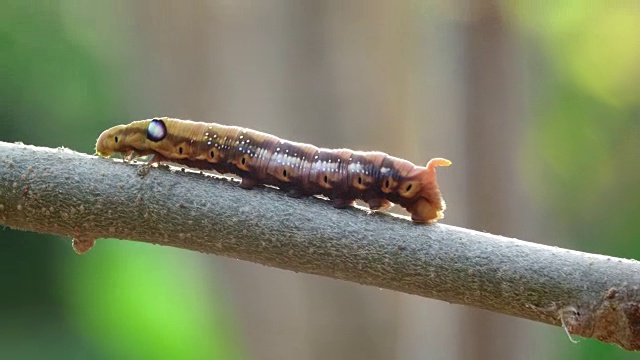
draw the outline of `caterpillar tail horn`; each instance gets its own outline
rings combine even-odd
[[[442,197],[437,181],[435,168],[439,166],[449,166],[452,164],[449,160],[441,158],[432,158],[427,164],[423,173],[421,195],[417,201],[407,208],[412,215],[412,220],[416,222],[426,222],[431,223],[443,218],[446,207],[446,203]]]

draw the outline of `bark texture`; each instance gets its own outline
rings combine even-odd
[[[417,226],[406,218],[352,208],[336,211],[329,202],[316,198],[292,199],[276,189],[262,188],[248,191],[239,188],[237,182],[192,172],[125,164],[63,149],[52,149],[0,142],[0,224],[16,229],[61,235],[76,239],[77,250],[86,251],[86,245],[99,238],[120,238],[188,249],[235,258],[294,271],[320,275],[442,300],[564,327],[568,333],[594,338],[632,350],[640,350],[640,262],[562,249],[442,224]]]

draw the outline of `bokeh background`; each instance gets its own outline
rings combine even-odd
[[[108,126],[160,115],[245,126],[318,146],[381,150],[423,164],[432,156],[448,157],[455,164],[438,172],[449,208],[444,223],[590,252],[640,259],[640,5],[639,1],[449,1],[440,0],[366,1],[139,0],[135,1],[7,0],[0,2],[0,139],[93,153],[96,136]],[[118,240],[101,241],[85,256],[76,256],[66,238],[1,229],[0,238],[0,358],[193,359],[628,359],[638,355],[587,338],[574,345],[560,328],[393,292],[186,251]]]

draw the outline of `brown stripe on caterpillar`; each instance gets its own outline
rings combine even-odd
[[[435,168],[439,166],[449,166],[451,162],[441,158],[435,158],[429,161],[426,167],[418,166],[408,161],[380,152],[365,152],[346,149],[327,149],[281,139],[273,135],[245,128],[161,117],[145,120],[135,121],[127,125],[118,125],[103,132],[97,140],[96,153],[105,157],[118,153],[128,156],[154,155],[150,163],[162,161],[172,162],[203,170],[212,170],[222,173],[232,173],[242,178],[242,188],[251,188],[259,184],[275,185],[294,196],[325,195],[331,199],[335,207],[344,207],[361,198],[374,210],[386,209],[395,203],[407,209],[415,222],[431,222],[442,218],[445,207],[436,179]]]

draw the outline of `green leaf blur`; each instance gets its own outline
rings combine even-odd
[[[523,162],[523,168],[530,182],[531,197],[538,200],[545,223],[551,225],[586,251],[604,253],[627,258],[640,258],[640,228],[636,225],[640,214],[640,147],[640,40],[640,4],[632,1],[597,2],[585,0],[573,0],[560,2],[517,1],[504,3],[515,25],[530,42],[530,47],[537,50],[532,55],[533,72],[541,76],[532,105],[533,111],[526,158]],[[581,341],[579,345],[566,347],[563,358],[600,359],[631,359],[637,356],[606,344],[589,339]]]
[[[508,31],[528,74],[520,87],[526,90],[527,113],[512,121],[526,121],[527,135],[516,142],[521,145],[521,179],[543,224],[536,231],[549,231],[555,238],[549,241],[576,249],[628,258],[640,259],[640,165],[640,4],[631,0],[604,1],[572,0],[558,2],[518,0],[502,2],[502,14],[512,27]],[[228,302],[210,262],[214,257],[131,242],[102,240],[84,257],[73,254],[69,239],[57,242],[52,236],[4,230],[0,240],[0,289],[0,358],[66,359],[241,358],[245,356]],[[386,37],[407,41],[406,60],[380,69],[412,68],[399,74],[423,74],[426,66],[432,73],[464,73],[457,63],[443,67],[436,60],[419,62],[412,52],[432,54],[432,48],[458,53],[466,17],[484,16],[480,5],[470,14],[458,14],[456,2],[413,1],[416,14],[395,15],[407,25],[393,34],[392,27],[377,27],[371,17],[385,18],[393,6],[372,5],[368,16],[353,2],[353,13],[335,10],[335,5],[283,7],[286,16],[263,15],[267,6],[247,17],[249,1],[233,8],[232,1],[208,3],[183,12],[184,19],[203,8],[216,9],[216,24],[206,23],[203,39],[173,39],[172,44],[193,42],[195,48],[209,40],[214,51],[175,55],[153,71],[171,68],[170,74],[145,74],[182,91],[185,84],[222,83],[221,87],[206,87],[213,96],[239,107],[256,107],[247,113],[222,110],[219,114],[244,114],[258,118],[271,111],[295,129],[317,129],[320,124],[308,125],[314,118],[300,120],[287,108],[345,106],[360,88],[340,88],[340,81],[326,88],[316,82],[330,73],[309,71],[328,57],[350,84],[363,80],[355,67],[344,67],[350,61],[364,68],[396,59],[374,45]],[[6,0],[0,3],[0,140],[54,147],[62,146],[93,154],[95,139],[107,127],[167,111],[160,95],[151,100],[131,90],[137,85],[135,77],[157,54],[140,51],[153,36],[135,38],[139,29],[132,25],[131,7],[119,2]],[[629,359],[638,356],[605,343],[583,338],[577,346],[569,341],[560,328],[544,327],[554,337],[548,341],[554,359]],[[273,32],[283,39],[248,36],[253,32],[273,27],[281,18],[298,25],[298,37],[288,38],[289,31]],[[270,53],[268,69],[278,69],[275,83],[261,82],[260,69],[247,58]],[[181,115],[202,114],[210,98],[176,100]],[[347,52],[336,38],[370,41],[369,52]],[[265,89],[278,93],[272,110],[245,100],[264,97]],[[402,114],[422,114],[417,103],[389,96],[410,108]],[[206,64],[196,70],[175,68],[173,60],[189,58],[179,64]],[[452,131],[450,142],[464,146],[465,131]],[[153,14],[144,19],[161,29],[167,20]],[[381,88],[397,74],[392,73],[370,81]],[[171,9],[156,13],[168,14],[181,8],[176,1],[158,3]],[[229,68],[256,75],[255,79],[224,73]],[[279,347],[290,340],[274,338],[264,346]],[[355,116],[367,116],[362,104],[348,111]],[[418,84],[410,92],[438,85],[410,79]],[[314,345],[326,348],[334,339],[320,337]],[[380,135],[374,124],[360,136]],[[358,343],[366,329],[343,341]],[[314,110],[304,113],[319,116],[339,114]],[[239,125],[236,118],[221,118],[227,125]],[[440,23],[424,20],[435,11]],[[166,55],[172,52],[161,44],[154,47]],[[254,47],[271,49],[264,52],[243,51]],[[245,97],[239,96],[252,87],[259,89]],[[443,77],[464,83],[464,77]],[[319,20],[320,28],[306,25]],[[201,68],[214,69],[205,76]],[[397,35],[416,32],[415,37]],[[229,67],[235,61],[245,66]],[[333,102],[332,97],[349,99]]]
[[[146,245],[107,241],[97,243],[100,251],[80,257],[71,252],[69,238],[64,242],[51,240],[35,239],[33,234],[3,230],[2,243],[17,244],[12,248],[3,245],[0,258],[4,270],[0,276],[2,287],[13,291],[2,296],[0,311],[0,358],[92,358],[97,359],[120,358],[127,359],[162,358],[238,358],[238,348],[232,319],[225,315],[228,307],[218,297],[215,279],[204,275],[215,272],[209,263],[195,261],[203,255]],[[0,3],[0,131],[0,140],[55,147],[62,146],[93,154],[96,137],[126,111],[120,89],[124,87],[129,44],[119,31],[118,19],[109,3],[58,1],[10,1]]]
[[[221,304],[215,291],[215,279],[210,276],[215,270],[207,262],[209,257],[191,252],[174,250],[137,243],[125,243],[115,240],[102,240],[97,243],[95,251],[86,254],[87,260],[80,262],[67,262],[67,270],[61,279],[69,314],[78,328],[81,338],[94,344],[107,358],[138,359],[144,358],[165,359],[188,358],[192,359],[217,358],[231,359],[238,358],[234,341],[234,326],[224,312],[225,306]]]

